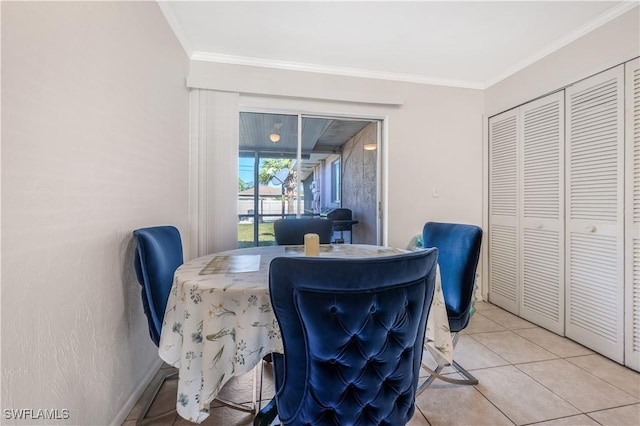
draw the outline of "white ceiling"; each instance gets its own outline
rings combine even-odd
[[[638,5],[636,1],[529,1],[469,2],[325,1],[248,2],[244,1],[159,1],[160,5],[168,21],[191,59],[393,80],[484,89]]]

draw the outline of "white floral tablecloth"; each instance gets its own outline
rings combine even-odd
[[[160,357],[169,364],[180,369],[176,410],[180,416],[192,422],[201,423],[209,416],[209,406],[227,381],[252,370],[267,353],[283,351],[279,328],[271,306],[268,290],[268,272],[271,259],[280,256],[299,256],[304,254],[303,247],[272,246],[233,250],[209,255],[187,262],[176,271],[164,319],[159,348]],[[440,365],[452,363],[453,349],[438,271],[434,297],[428,319],[425,346]],[[322,245],[320,256],[361,258],[397,254],[405,251],[376,245]]]

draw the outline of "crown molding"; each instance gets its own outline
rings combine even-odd
[[[477,89],[483,89],[481,82],[441,79],[427,76],[379,71],[368,70],[355,68],[328,66],[323,65],[267,59],[214,53],[208,52],[196,51],[191,54],[191,60],[268,68],[336,75],[363,78],[386,80],[433,85]]]
[[[190,60],[259,67],[353,77],[413,83],[431,85],[484,90],[520,71],[590,32],[639,6],[640,2],[636,0],[626,0],[595,18],[568,35],[556,41],[492,78],[485,81],[472,81],[445,79],[424,75],[400,73],[306,63],[242,56],[231,55],[193,50],[170,5],[171,2],[156,0],[163,14]]]

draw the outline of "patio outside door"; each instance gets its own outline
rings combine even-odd
[[[334,208],[346,208],[352,211],[353,219],[358,221],[350,233],[333,236],[336,238],[363,244],[379,244],[381,237],[381,225],[378,212],[379,186],[378,172],[379,156],[380,122],[373,120],[264,113],[260,112],[240,112],[238,171],[238,247],[274,245],[273,223],[276,219],[286,217],[319,217]]]

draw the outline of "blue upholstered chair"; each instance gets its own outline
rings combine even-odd
[[[137,242],[134,264],[136,275],[141,287],[142,300],[144,312],[147,318],[151,340],[158,346],[160,338],[164,316],[176,269],[183,263],[183,252],[181,238],[178,229],[172,226],[158,226],[134,230],[133,234]],[[177,377],[178,372],[173,372],[160,378],[158,384],[137,421],[141,421],[145,417],[157,394],[166,379]],[[255,403],[248,407],[244,405],[218,398],[219,402],[241,411],[254,412],[257,406]],[[257,385],[254,380],[253,386]]]
[[[330,244],[333,233],[333,222],[331,219],[319,218],[294,218],[290,219],[279,219],[274,222],[274,232],[277,245],[300,245],[304,244],[304,235],[308,233],[314,233],[319,235],[320,244]]]
[[[137,242],[137,247],[134,263],[136,275],[141,287],[143,308],[148,321],[150,336],[156,347],[159,343],[161,330],[166,307],[173,281],[174,272],[183,262],[183,254],[181,238],[178,230],[172,226],[160,226],[156,227],[138,229],[132,232]]]
[[[143,307],[148,323],[150,337],[154,344],[158,347],[166,306],[173,281],[174,272],[183,262],[183,255],[181,238],[178,230],[172,226],[160,226],[138,229],[133,232],[137,245],[134,261],[135,272],[141,287],[141,295]],[[165,380],[179,376],[177,371],[161,376],[138,420],[140,422],[144,419]]]
[[[442,289],[448,317],[450,330],[453,336],[454,348],[458,338],[458,333],[467,327],[472,313],[475,287],[475,278],[482,240],[482,228],[472,225],[448,223],[428,222],[423,226],[423,248],[436,247],[439,253],[438,260],[440,271]],[[478,384],[478,380],[454,360],[452,366],[465,380],[461,380],[441,375],[442,366],[438,366],[433,371],[423,362],[423,367],[429,371],[430,375],[418,387],[419,394],[437,378],[450,383],[470,385]]]
[[[271,262],[269,284],[271,300],[283,339],[284,355],[273,354],[276,396],[256,417],[254,425],[269,424],[277,414],[283,425],[330,424],[356,425],[404,425],[412,418],[415,409],[414,402],[421,362],[426,322],[434,291],[437,250],[431,249],[386,257],[359,259],[343,259],[314,257],[276,258]]]

